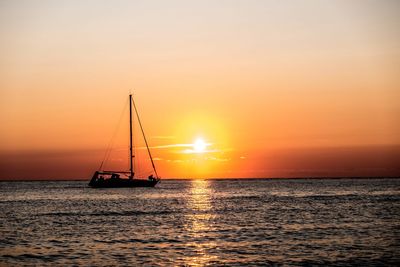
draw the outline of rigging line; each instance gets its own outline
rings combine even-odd
[[[132,142],[133,150],[132,154],[133,158],[133,166],[136,174],[139,170],[139,162],[137,162],[138,160],[138,155],[136,147],[135,132],[136,129],[135,124],[135,116],[132,116]],[[132,92],[129,93],[132,95]]]
[[[129,98],[129,139],[130,143],[129,152],[129,166],[130,174],[129,179],[133,179],[134,175],[133,159],[133,138],[132,133],[133,129],[132,112],[132,104],[131,100],[132,96],[130,93]]]
[[[125,156],[127,156],[127,162],[131,161],[130,160],[130,156],[129,153]],[[127,148],[128,152],[130,148],[128,146]],[[129,175],[131,175],[130,169],[129,171]]]
[[[137,148],[135,144],[137,143],[137,141],[135,137],[135,130],[136,128],[134,116],[132,116],[132,143],[133,149],[132,153],[133,161],[133,167],[136,174],[138,171],[138,167],[139,163],[137,161]],[[132,94],[131,91],[130,89],[130,94]]]
[[[129,102],[130,101],[126,101],[124,106],[120,114],[120,116],[117,124],[113,134],[106,148],[104,156],[102,162],[101,162],[99,170],[101,170],[105,162],[107,162],[111,154],[112,147],[114,143],[115,140],[114,140],[117,134],[121,124],[123,116],[127,107],[127,105]]]
[[[138,122],[142,132],[143,136],[147,149],[149,156],[151,160],[152,166],[157,178],[158,178],[158,175],[152,157],[148,144],[143,128],[141,122],[137,109],[135,103],[134,99],[132,97],[132,102],[136,113]]]

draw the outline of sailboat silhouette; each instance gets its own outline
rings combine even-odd
[[[140,119],[135,103],[131,94],[129,96],[129,118],[130,130],[129,139],[130,143],[129,154],[129,159],[130,167],[129,171],[111,171],[99,170],[95,172],[88,185],[95,188],[104,188],[127,187],[154,187],[160,180],[151,153]],[[148,154],[149,155],[154,173],[154,175],[152,174],[146,179],[140,179],[135,176],[133,160],[134,160],[133,149],[133,136],[132,132],[133,126],[133,108],[138,119],[137,120],[139,125],[145,142]],[[123,175],[127,178],[122,178]]]

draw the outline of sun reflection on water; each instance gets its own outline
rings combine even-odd
[[[213,218],[213,212],[212,214],[213,206],[211,200],[212,189],[210,187],[210,181],[197,179],[192,181],[190,191],[190,195],[187,203],[189,212],[186,216],[186,223],[185,227],[187,232],[190,236],[190,241],[186,246],[194,253],[190,253],[185,260],[186,265],[193,266],[202,266],[207,265],[216,260],[217,256],[209,254],[209,251],[217,247],[217,245],[212,239],[212,232],[213,230],[211,221]]]

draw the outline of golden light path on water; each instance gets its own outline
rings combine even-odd
[[[191,235],[193,242],[187,244],[188,247],[192,247],[195,252],[193,255],[189,255],[185,260],[186,264],[190,266],[202,266],[207,265],[216,260],[217,260],[217,256],[208,254],[208,250],[216,248],[217,244],[213,241],[208,240],[205,238],[212,229],[212,225],[210,222],[213,216],[211,211],[213,207],[211,200],[212,191],[209,180],[204,180],[196,179],[192,181],[190,193],[187,204],[188,205],[188,209],[193,210],[193,214],[187,214],[185,227],[187,232]]]

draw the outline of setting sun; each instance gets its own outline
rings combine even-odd
[[[206,149],[207,145],[205,141],[203,139],[199,138],[193,143],[193,151],[196,153],[204,153]]]

